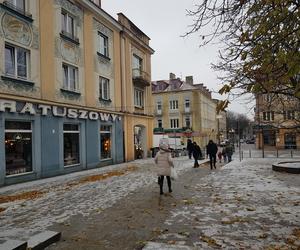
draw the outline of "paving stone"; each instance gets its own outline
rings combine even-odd
[[[15,240],[0,240],[0,250],[26,250],[27,248],[27,242]]]
[[[61,233],[59,232],[49,231],[45,231],[35,235],[28,240],[28,250],[38,250],[43,249],[48,246],[60,240],[61,236]]]

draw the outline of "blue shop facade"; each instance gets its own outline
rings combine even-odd
[[[40,103],[0,99],[0,186],[13,184],[48,177],[119,163],[124,161],[124,143],[122,115],[115,113],[102,112],[91,110]]]

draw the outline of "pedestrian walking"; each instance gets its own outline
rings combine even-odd
[[[193,144],[190,138],[189,140],[188,138],[187,143],[187,148],[189,159],[192,159],[193,148]]]
[[[163,190],[164,176],[166,176],[168,187],[170,193],[172,192],[171,183],[171,177],[170,179],[171,173],[171,167],[175,167],[173,161],[171,157],[171,152],[168,145],[165,140],[163,143],[160,143],[159,148],[160,148],[155,157],[155,162],[157,167],[158,181],[160,188],[160,195],[164,194],[163,193]]]
[[[224,162],[225,164],[227,161],[227,156],[225,148],[225,146],[222,150],[222,154]]]
[[[207,148],[207,156],[209,156],[210,162],[210,166],[212,170],[214,166],[215,170],[216,168],[216,155],[218,151],[218,147],[217,146],[213,141],[214,140],[209,140],[209,142],[206,148]]]
[[[194,164],[194,168],[195,168],[199,167],[198,159],[201,158],[202,158],[202,152],[199,146],[196,142],[193,142],[193,157],[195,161]]]
[[[220,148],[219,147],[217,155],[219,162],[220,164],[222,160],[222,149]]]
[[[228,142],[225,147],[226,157],[227,155],[228,162],[231,162],[232,161],[233,147],[229,142]]]

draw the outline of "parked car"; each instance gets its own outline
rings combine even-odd
[[[255,143],[255,139],[253,137],[252,139],[248,139],[246,140],[246,144],[254,144]]]

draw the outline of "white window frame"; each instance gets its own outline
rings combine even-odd
[[[170,100],[170,110],[178,110],[178,100]]]
[[[78,76],[79,72],[78,71],[78,67],[66,63],[62,63],[63,82],[63,89],[71,91],[78,92],[79,91]],[[72,83],[71,78],[71,70],[75,70],[74,81],[74,90],[71,86]],[[65,66],[67,69],[67,77],[65,74]]]
[[[102,33],[98,31],[98,35],[99,45],[98,52],[102,55],[108,58],[109,58],[109,38],[105,35]]]
[[[142,89],[134,88],[134,103],[135,107],[142,108],[144,108],[144,91]]]
[[[104,77],[100,76],[99,79],[99,98],[103,100],[110,100],[110,80]],[[106,92],[105,94],[105,90],[106,88]]]
[[[179,119],[177,118],[173,118],[171,119],[170,120],[170,128],[173,129],[171,128],[175,129],[179,128]]]
[[[75,38],[77,33],[76,30],[76,22],[75,17],[66,11],[64,10],[62,10],[61,15],[62,20],[62,25],[61,29],[62,33],[71,36],[73,38]],[[70,19],[72,20],[71,29],[70,31]]]
[[[187,99],[185,101],[185,107],[186,109],[190,108],[190,101],[191,100]]]
[[[26,1],[25,0],[21,0],[23,4],[23,8],[21,7],[17,4],[18,2],[18,0],[9,0],[8,2],[15,6],[16,8],[25,12],[26,10]]]
[[[30,62],[30,51],[22,47],[16,46],[9,43],[5,43],[5,52],[7,48],[12,49],[13,56],[12,60],[13,59],[12,63],[13,65],[13,70],[14,70],[13,74],[8,73],[6,70],[6,62],[7,60],[6,55],[6,51],[5,53],[4,60],[5,60],[4,64],[5,70],[5,75],[16,78],[27,80],[30,78],[30,72],[29,68]],[[26,52],[26,65],[24,65],[22,66],[26,67],[26,77],[20,76],[18,74],[18,51],[20,50]]]
[[[64,139],[64,134],[77,134],[79,135],[78,138],[79,142],[78,140],[79,145],[78,150],[79,150],[78,155],[79,153],[79,163],[67,165],[64,164],[64,167],[70,167],[77,166],[81,164],[81,160],[80,149],[81,151],[80,143],[80,124],[74,124],[68,123],[64,123],[63,126],[63,137]],[[64,130],[64,126],[65,124],[76,125],[78,126],[78,130]],[[63,156],[64,154],[64,149],[65,151],[64,145],[64,141],[63,144]]]
[[[132,62],[133,76],[136,77],[140,77],[142,73],[143,69],[143,59],[137,55],[135,54],[133,54],[132,58]]]
[[[191,126],[191,117],[190,116],[186,116],[185,119],[185,127],[189,127],[190,128]],[[187,124],[187,119],[189,122],[189,126]]]
[[[162,110],[162,105],[161,101],[157,101],[157,110],[160,111]]]

